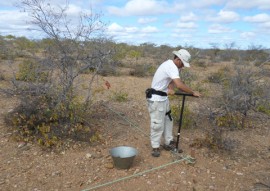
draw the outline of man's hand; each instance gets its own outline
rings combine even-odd
[[[175,93],[176,92],[172,89],[168,89],[168,90],[167,94],[170,95],[174,95]]]
[[[199,93],[200,92],[194,91],[193,94],[193,96],[197,97],[201,97],[203,95]]]

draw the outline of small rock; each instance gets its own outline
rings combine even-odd
[[[88,152],[85,156],[87,160],[88,159],[92,158],[92,155],[89,153]]]
[[[105,163],[105,168],[109,169],[113,169],[114,167],[113,163],[107,163],[106,165]]]
[[[215,190],[215,187],[213,186],[209,186],[210,191],[211,190]]]
[[[136,169],[133,174],[137,174],[140,170],[138,169]]]
[[[58,171],[54,172],[53,171],[52,176],[61,176],[62,173]]]
[[[240,176],[242,176],[244,174],[240,172],[235,173]]]
[[[27,143],[25,142],[21,142],[18,144],[18,148],[21,148],[27,145]]]

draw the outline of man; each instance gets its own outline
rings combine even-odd
[[[191,57],[190,53],[186,49],[181,49],[178,51],[173,51],[174,56],[174,60],[168,60],[162,63],[158,68],[153,78],[151,88],[146,90],[146,94],[148,105],[148,110],[150,115],[151,121],[151,145],[153,149],[152,154],[153,157],[160,157],[160,148],[161,138],[163,134],[165,142],[164,149],[167,150],[171,150],[175,148],[176,144],[173,138],[173,123],[172,119],[170,115],[170,111],[169,100],[167,94],[174,94],[174,87],[182,91],[193,94],[193,96],[199,97],[202,95],[198,92],[193,90],[182,82],[179,75],[179,70],[185,67],[190,67],[189,61]]]

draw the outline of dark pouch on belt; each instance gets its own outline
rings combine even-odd
[[[152,90],[153,89],[149,88],[147,90],[146,88],[145,95],[146,93],[146,98],[151,98],[152,96]]]

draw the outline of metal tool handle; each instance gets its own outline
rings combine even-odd
[[[176,91],[175,94],[176,95],[190,96],[195,96],[193,94],[184,92],[182,91]]]

